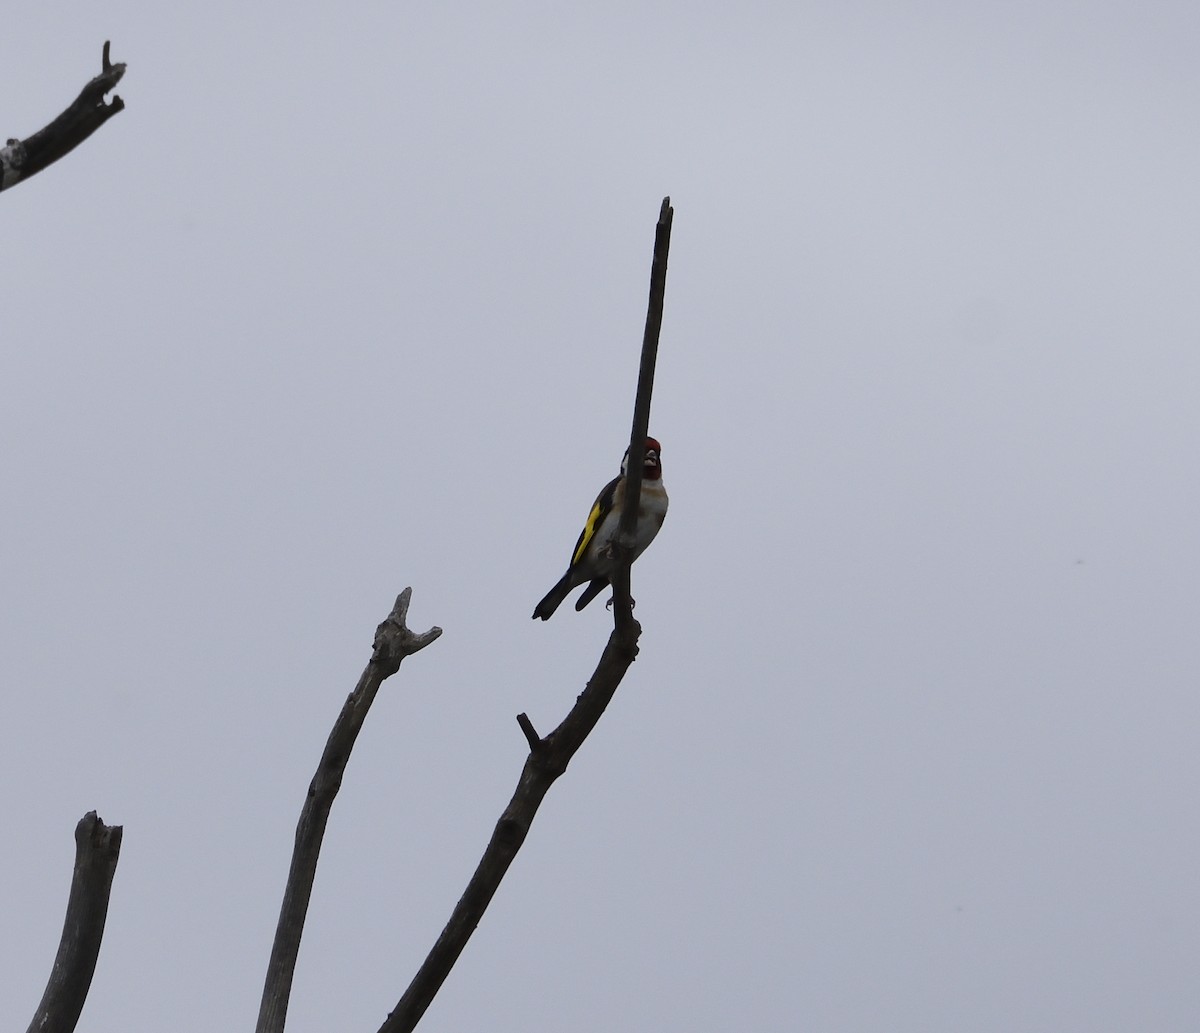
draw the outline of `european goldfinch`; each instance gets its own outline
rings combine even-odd
[[[605,486],[596,499],[574,549],[568,569],[561,579],[538,604],[532,616],[547,621],[572,590],[585,582],[590,582],[575,604],[578,612],[608,586],[615,567],[612,545],[617,536],[625,494],[628,449],[622,461],[620,475]],[[662,483],[661,446],[657,440],[647,437],[633,556],[636,560],[658,533],[668,509],[668,497]]]

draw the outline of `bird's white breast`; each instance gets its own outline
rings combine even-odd
[[[638,517],[635,527],[634,560],[644,551],[657,534],[664,520],[668,506],[667,494],[661,483],[644,481],[641,488]],[[609,548],[618,535],[621,515],[621,506],[615,506],[606,516],[595,536],[594,554],[603,574],[611,569]]]

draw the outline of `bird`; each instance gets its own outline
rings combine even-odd
[[[575,610],[581,610],[609,585],[616,565],[613,546],[617,536],[625,495],[629,450],[625,452],[619,476],[608,483],[596,498],[572,554],[567,571],[535,608],[532,619],[548,620],[570,592],[581,584],[589,583],[576,602]],[[632,559],[636,560],[656,536],[664,520],[668,506],[668,497],[662,482],[661,445],[655,438],[646,437],[642,480]]]

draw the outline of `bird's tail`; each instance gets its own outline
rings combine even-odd
[[[575,605],[575,610],[580,611],[586,606],[610,584],[610,580],[605,577],[593,579],[585,590],[580,595]]]
[[[532,615],[533,619],[548,620],[563,601],[574,586],[571,581],[569,570],[537,605]]]

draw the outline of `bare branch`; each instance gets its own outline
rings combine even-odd
[[[616,628],[632,621],[632,601],[630,593],[630,572],[643,473],[644,450],[649,428],[649,418],[665,295],[670,239],[674,213],[668,197],[664,197],[661,207],[655,237],[647,315],[644,333],[627,466],[625,499],[620,521],[618,538],[621,554],[612,578],[614,618]]]
[[[57,954],[43,997],[28,1028],[28,1033],[73,1033],[89,991],[102,941],[112,883],[119,857],[122,834],[122,826],[106,826],[93,810],[80,819],[75,831],[76,855],[66,916]]]
[[[73,103],[49,125],[23,140],[8,138],[6,146],[0,149],[0,190],[6,189],[32,176],[74,149],[108,120],[125,108],[122,99],[114,94],[110,103],[105,102],[104,96],[115,87],[125,73],[126,64],[110,62],[110,43],[105,41],[102,52],[102,72],[87,84]]]
[[[420,1021],[474,932],[520,847],[549,788],[562,773],[600,719],[637,654],[641,627],[633,618],[629,589],[629,571],[633,549],[625,547],[613,581],[616,598],[614,629],[591,679],[562,723],[546,737],[540,739],[525,713],[517,716],[530,748],[516,791],[498,821],[481,860],[437,941],[395,1008],[380,1028],[379,1033],[410,1033]],[[626,500],[621,525],[622,537],[632,541],[641,483],[642,465],[665,290],[666,265],[673,212],[667,197],[663,202],[656,233],[649,306],[642,353],[627,476]]]
[[[523,732],[530,747],[531,752],[536,752],[542,748],[542,740],[525,712],[517,715],[517,721]]]
[[[417,635],[405,626],[412,588],[406,588],[398,597],[391,613],[377,628],[372,657],[353,692],[349,695],[333,727],[310,787],[297,826],[294,849],[263,992],[256,1033],[283,1033],[293,976],[326,824],[354,743],[382,682],[396,671],[404,658],[424,648],[443,634],[439,626]]]
[[[599,720],[636,655],[640,626],[633,620],[629,626],[613,631],[593,676],[564,721],[529,753],[513,796],[500,817],[481,860],[438,940],[394,1009],[380,1028],[379,1033],[408,1033],[417,1025],[464,949],[526,837],[534,817],[551,785],[566,769],[568,763]]]

